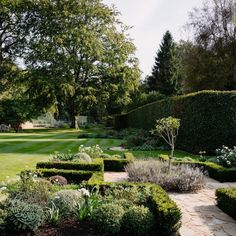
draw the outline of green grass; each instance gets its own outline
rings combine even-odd
[[[122,140],[112,139],[77,139],[78,134],[78,130],[58,130],[50,129],[48,130],[40,130],[28,131],[20,133],[0,133],[0,181],[5,181],[9,178],[15,177],[17,173],[25,169],[32,169],[38,161],[45,161],[49,159],[50,155],[55,151],[59,151],[66,152],[70,149],[73,152],[77,152],[78,148],[81,144],[88,146],[98,144],[106,151],[109,147],[118,146],[121,144]]]
[[[78,139],[77,137],[80,132],[99,133],[104,133],[105,131],[101,129],[78,130],[68,129],[40,129],[38,130],[28,130],[18,133],[0,133],[0,181],[5,181],[8,179],[15,178],[18,173],[23,170],[35,168],[36,163],[40,161],[44,161],[48,160],[51,154],[56,151],[67,152],[69,149],[72,152],[77,152],[78,148],[81,144],[89,146],[98,144],[106,153],[113,154],[122,154],[123,152],[108,151],[108,148],[118,146],[125,141],[118,139],[112,139],[86,138]],[[132,151],[136,158],[155,158],[159,156],[159,154],[169,154],[169,151]],[[188,156],[194,159],[198,159],[198,156],[180,151],[176,151],[174,156],[181,158]]]

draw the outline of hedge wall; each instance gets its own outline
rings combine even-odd
[[[117,129],[121,129],[130,127],[137,128],[143,128],[149,130],[153,128],[156,120],[165,117],[172,116],[181,119],[181,125],[177,142],[177,147],[180,149],[197,153],[202,150],[204,150],[210,153],[214,152],[216,148],[220,148],[222,145],[231,146],[231,147],[236,144],[236,91],[227,92],[213,91],[201,91],[201,92],[189,94],[187,95],[174,97],[149,104],[141,107],[121,116],[117,116],[115,120],[115,125]]]
[[[218,207],[235,219],[236,219],[236,188],[221,188],[216,190],[217,204]]]

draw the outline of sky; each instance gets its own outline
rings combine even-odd
[[[142,72],[142,78],[149,74],[150,74],[154,61],[155,56],[164,34],[168,29],[172,34],[175,41],[179,41],[181,39],[188,39],[189,35],[185,31],[183,26],[187,23],[189,13],[193,8],[202,6],[202,0],[103,0],[103,2],[109,5],[115,5],[116,7],[121,13],[120,17],[123,23],[134,27],[129,32],[134,41],[134,43],[137,48],[136,56],[138,57],[140,64],[140,68]]]

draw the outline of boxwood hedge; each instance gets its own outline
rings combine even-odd
[[[221,147],[222,145],[231,146],[235,145],[236,137],[236,91],[227,92],[217,91],[203,91],[194,93],[182,96],[179,96],[159,101],[146,105],[115,118],[115,125],[117,129],[121,129],[130,127],[146,129],[149,130],[153,128],[156,120],[164,117],[173,116],[181,119],[181,125],[177,142],[177,147],[180,149],[197,153],[202,150],[212,153],[216,149]]]
[[[125,188],[134,186],[142,188],[145,187],[151,187],[151,192],[148,198],[148,205],[155,217],[155,224],[157,229],[158,235],[164,235],[171,236],[178,235],[179,228],[181,227],[181,219],[182,215],[180,210],[177,205],[160,186],[153,184],[145,183],[109,183],[101,183],[97,185],[95,184],[87,184],[86,187],[92,189],[96,186],[99,190],[103,192],[104,190],[118,186],[121,186]]]
[[[216,190],[217,204],[218,207],[235,219],[236,219],[236,188],[221,188]]]

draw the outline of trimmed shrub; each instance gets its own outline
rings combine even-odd
[[[107,171],[115,171],[119,172],[120,171],[124,171],[124,167],[129,163],[133,161],[135,159],[132,153],[124,153],[124,157],[123,159],[111,158],[104,159],[104,170]]]
[[[48,204],[50,208],[55,207],[60,210],[60,214],[65,215],[69,215],[73,213],[77,204],[80,202],[83,196],[82,195],[78,190],[60,190],[62,191],[57,192],[51,196],[51,197]]]
[[[52,161],[48,162],[38,162],[36,166],[37,169],[54,169],[73,170],[77,170],[96,171],[101,171],[104,169],[103,164],[103,160],[101,159],[94,159],[94,162],[90,163],[86,163],[70,162],[56,162]]]
[[[206,91],[199,92],[181,96],[174,97],[149,104],[141,107],[121,116],[117,116],[115,124],[117,129],[121,129],[130,127],[137,128],[143,128],[149,130],[153,128],[157,119],[172,116],[181,119],[181,125],[177,142],[177,148],[191,152],[197,153],[201,150],[205,150],[209,153],[214,153],[217,148],[223,145],[231,147],[235,145],[236,135],[235,129],[236,125],[236,92]]]
[[[64,176],[55,175],[57,176],[53,176],[49,178],[49,181],[53,184],[54,184],[62,186],[69,184],[68,183],[66,179],[67,178],[62,177]]]
[[[104,192],[107,189],[117,188],[121,188],[121,187],[125,189],[133,187],[141,189],[146,188],[150,189],[150,193],[147,196],[148,203],[147,203],[149,208],[154,215],[157,228],[161,235],[176,235],[181,225],[181,212],[176,203],[170,199],[169,195],[159,186],[154,184],[134,183],[127,183],[114,183],[110,184],[106,183],[99,185],[100,192]],[[88,188],[93,189],[95,185],[87,185]]]
[[[235,219],[236,219],[236,188],[221,188],[216,190],[217,204],[218,207],[226,213],[228,214]]]
[[[135,235],[140,236],[147,235],[151,230],[154,226],[154,217],[153,215],[147,207],[141,206],[132,206],[124,213],[122,221],[123,221],[122,228],[131,235]]]
[[[74,156],[73,161],[78,162],[84,162],[91,163],[92,161],[91,157],[87,154],[85,153],[76,153]]]
[[[7,215],[5,220],[6,222],[7,227],[11,230],[29,231],[33,231],[35,230],[40,226],[41,226],[45,218],[44,212],[43,210],[40,206],[32,204],[28,204],[24,202],[16,200],[12,200],[14,201],[9,202],[7,208],[6,206]]]
[[[124,210],[122,206],[117,204],[109,203],[105,203],[107,204],[103,204],[94,211],[92,215],[92,221],[96,226],[100,232],[109,235],[113,235],[119,232],[121,228],[123,213],[124,215]]]
[[[86,181],[90,179],[92,176],[94,172],[90,171],[79,171],[71,170],[53,169],[39,169],[43,177],[51,177],[57,175],[64,176],[62,177],[66,178],[69,183],[73,183],[78,184],[82,182],[82,181]]]

